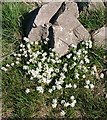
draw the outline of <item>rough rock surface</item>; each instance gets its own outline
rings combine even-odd
[[[85,40],[89,39],[90,36],[88,32],[78,20],[79,14],[78,8],[76,3],[72,2],[62,2],[64,3],[58,2],[53,2],[55,3],[50,2],[50,3],[45,4],[41,7],[36,16],[34,22],[35,27],[32,27],[32,28],[28,36],[31,41],[39,40],[44,39],[47,37],[51,39],[50,40],[52,39],[52,43],[50,43],[52,47],[54,47],[57,53],[59,53],[60,56],[64,55],[68,50],[70,45],[73,44],[77,45],[81,40]]]
[[[93,36],[94,41],[96,46],[101,47],[99,46],[106,47],[107,50],[107,27],[103,27],[101,28],[94,33]]]
[[[58,2],[52,3],[51,1],[50,3],[43,5],[38,13],[38,14],[34,22],[37,26],[47,24],[45,23],[49,23],[49,21],[58,10],[61,6],[62,3]]]
[[[64,13],[59,17],[57,21],[58,21],[58,25],[60,26],[53,26],[54,30],[54,34],[55,46],[56,51],[61,55],[64,55],[67,51],[68,46],[70,46],[72,44],[77,45],[81,40],[85,40],[89,39],[90,36],[88,32],[82,25],[75,17],[71,17],[69,14],[67,17],[69,19],[65,19],[65,18],[67,14],[67,13],[68,12]],[[66,49],[63,49],[64,48]]]
[[[103,0],[99,0],[99,2],[94,2],[97,0],[91,0],[90,4],[89,5],[89,9],[96,9],[101,8],[105,8],[105,6],[103,2]]]
[[[35,19],[34,22],[37,27],[38,28],[32,28],[28,36],[29,37],[31,41],[40,40],[41,36],[41,35],[45,34],[46,38],[48,35],[48,31],[50,24],[49,26],[49,22],[53,21],[52,20],[51,18],[55,19],[53,18],[57,16],[58,15],[54,16],[55,14],[59,14],[58,12],[62,10],[60,10],[62,3],[58,2],[54,2],[56,3],[49,3],[42,6]],[[77,18],[79,17],[79,15],[78,8],[76,3],[66,3],[65,12],[66,10],[68,14]],[[44,31],[43,29],[44,27]],[[43,38],[45,38],[44,36]]]

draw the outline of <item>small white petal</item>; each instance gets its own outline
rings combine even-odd
[[[71,96],[70,99],[73,100],[74,100],[74,96]]]
[[[25,92],[28,94],[30,91],[31,90],[27,88]]]
[[[92,84],[90,84],[90,88],[93,89],[94,87],[94,85]]]
[[[87,80],[86,83],[88,86],[90,84],[90,80]]]
[[[85,86],[84,87],[84,88],[89,89],[89,86],[87,85]]]
[[[104,73],[101,73],[100,75],[100,79],[101,77],[103,80],[104,76]]]
[[[65,116],[65,112],[62,110],[60,113],[61,116]]]

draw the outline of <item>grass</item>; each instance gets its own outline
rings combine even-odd
[[[85,11],[83,11],[80,13],[79,20],[83,25],[83,26],[91,32],[92,32],[102,27],[106,24],[106,9],[97,8],[97,9]]]
[[[2,3],[2,29],[3,27],[2,34],[2,56],[4,56],[8,54],[11,54],[14,50],[15,46],[16,48],[15,44],[21,40],[21,33],[22,35],[21,30],[22,32],[21,27],[21,20],[23,19],[23,15],[30,11],[31,9],[31,8],[35,6],[35,4],[15,3]],[[7,48],[7,49],[4,48],[8,47]]]
[[[14,67],[7,72],[2,72],[2,86],[3,104],[3,108],[2,115],[3,113],[3,118],[8,118],[13,119],[13,120],[17,118],[21,119],[28,118],[58,118],[59,116],[58,112],[60,108],[59,105],[57,110],[54,110],[51,108],[50,101],[54,95],[43,94],[43,95],[38,93],[35,89],[36,89],[36,85],[35,82],[29,80],[29,78],[24,74],[20,68],[22,67],[20,65]],[[107,88],[105,82],[106,82],[106,78],[104,79],[95,79],[94,81],[96,85],[96,87],[94,91],[90,91],[83,89],[78,89],[74,92],[76,95],[78,103],[74,109],[68,109],[66,110],[68,119],[70,117],[75,119],[78,118],[95,119],[99,119],[106,120],[107,116],[107,101],[105,97],[105,93],[107,92]],[[14,50],[15,52],[20,42],[21,36],[21,24],[20,17],[31,9],[32,5],[23,3],[3,3],[2,7],[3,7],[2,13],[3,17],[2,27],[3,27],[2,49],[2,60],[3,58],[2,64],[3,66],[8,63],[10,63],[14,60],[12,56],[4,57],[8,55],[10,55]],[[90,65],[96,65],[98,69],[98,73],[101,73],[104,68],[106,68],[104,61],[104,56],[106,56],[106,54],[103,49],[104,48],[98,48],[94,46],[90,52],[90,57],[91,61]],[[95,25],[92,25],[92,21],[90,20],[91,21],[91,25],[87,25],[89,21],[87,22],[86,22],[84,17],[84,21],[83,24],[86,24],[87,27],[91,29],[98,29],[99,26]],[[28,95],[25,91],[27,87],[28,88],[32,91]],[[65,95],[69,95],[71,91]],[[68,60],[64,59],[65,63]],[[56,93],[59,94],[60,97],[60,93]],[[44,102],[47,101],[47,103]]]

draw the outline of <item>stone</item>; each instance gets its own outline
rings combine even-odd
[[[89,39],[90,36],[88,32],[79,21],[77,18],[79,17],[79,14],[77,4],[73,2],[62,2],[64,3],[58,2],[53,2],[55,3],[50,2],[50,3],[45,4],[41,7],[36,16],[34,22],[34,26],[36,27],[32,27],[31,31],[29,33],[28,37],[30,40],[31,41],[40,41],[38,40],[44,39],[48,37],[50,40],[50,42],[49,43],[52,48],[55,48],[56,52],[61,56],[67,53],[71,44],[77,45],[81,40],[85,40]]]
[[[74,2],[68,2],[66,3],[66,7],[65,11],[69,11],[67,12],[76,18],[80,17],[79,16],[79,12],[77,4]]]
[[[105,7],[103,1],[104,0],[99,0],[99,2],[96,2],[96,0],[91,0],[90,4],[89,5],[89,10],[92,9],[104,9]]]
[[[32,28],[28,36],[28,37],[32,43],[32,41],[40,41],[42,39],[46,39],[48,37],[49,33],[48,28],[49,30],[50,24],[45,24],[44,26],[40,25],[38,27],[34,28]]]
[[[69,46],[72,44],[76,45],[82,40],[88,40],[90,38],[90,34],[88,32],[79,21],[75,17],[70,15],[70,12],[69,14],[66,10],[64,13],[59,16],[57,20],[58,24],[59,25],[55,25],[53,26],[54,34],[54,38],[55,44],[54,46],[57,53],[59,53],[60,57],[61,56],[68,52]],[[66,17],[67,15],[67,19]]]
[[[79,14],[77,4],[73,2],[68,2],[64,5],[66,5],[62,12],[61,13],[61,9],[62,3],[61,2],[59,3],[60,2],[57,2],[53,3],[48,3],[43,5],[40,9],[35,18],[34,23],[36,26],[37,27],[32,27],[32,28],[29,33],[28,37],[31,41],[40,40],[42,35],[45,35],[41,38],[45,39],[48,35],[48,30],[51,23],[48,22],[52,22],[54,25],[54,22],[53,22],[58,17],[61,15],[59,14],[63,14],[63,11],[66,11],[68,14],[77,18],[79,17]],[[43,26],[44,26],[46,27],[42,27]],[[42,29],[44,28],[44,30]]]
[[[62,3],[60,2],[53,2],[55,3],[51,2],[50,3],[43,5],[39,11],[37,16],[34,21],[34,22],[37,26],[47,24],[45,23],[49,23],[50,20],[53,16],[58,10],[61,6]]]
[[[99,29],[92,35],[94,42],[96,46],[100,47],[103,46],[101,47],[106,47],[106,51],[107,49],[107,32],[106,34],[107,30],[107,27],[103,26],[105,27],[103,27]]]

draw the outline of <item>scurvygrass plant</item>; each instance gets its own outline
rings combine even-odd
[[[7,64],[0,69],[6,72],[13,68],[14,66],[18,66],[22,72],[25,77],[29,79],[29,81],[34,82],[35,86],[35,88],[26,88],[25,92],[29,95],[32,91],[36,91],[40,94],[46,97],[45,101],[45,104],[49,105],[53,110],[53,114],[54,112],[59,114],[59,117],[72,117],[72,113],[73,115],[78,107],[78,105],[81,100],[79,102],[80,92],[82,89],[83,93],[87,92],[92,95],[94,92],[95,87],[96,89],[96,81],[95,83],[97,71],[95,70],[97,69],[95,65],[91,63],[91,60],[90,53],[93,45],[91,40],[86,41],[82,41],[78,46],[72,45],[70,52],[65,55],[66,56],[60,57],[56,53],[54,49],[48,48],[48,38],[42,42],[30,42],[28,38],[24,38],[23,42],[19,44],[19,50],[15,53],[13,53],[14,62]],[[103,72],[100,78],[104,78]]]

